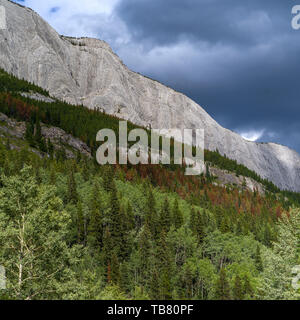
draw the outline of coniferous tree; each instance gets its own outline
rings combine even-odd
[[[147,223],[146,223],[143,228],[140,234],[139,242],[139,246],[138,253],[139,251],[140,261],[141,275],[143,279],[146,279],[146,277],[149,271],[149,266],[150,266],[149,262],[151,250],[151,243],[150,238],[151,240],[151,234]]]
[[[78,201],[78,196],[76,182],[75,180],[73,168],[72,168],[69,175],[68,182],[68,189],[67,198],[68,202],[75,203]]]
[[[147,203],[146,201],[145,212],[145,224],[147,224],[153,237],[155,237],[156,236],[158,231],[157,228],[157,223],[158,223],[155,199],[152,191],[151,188],[150,188],[148,192]]]
[[[79,201],[77,205],[76,216],[76,229],[77,236],[76,234],[77,240],[77,241],[79,244],[81,243],[85,245],[86,244],[85,229],[85,224],[83,212],[82,205],[83,204]]]
[[[114,175],[113,166],[109,165],[108,164],[105,168],[103,179],[103,186],[105,191],[108,192],[112,192],[114,188]]]
[[[129,230],[129,231],[135,228],[135,218],[134,214],[133,209],[129,202],[127,203],[126,216],[127,226],[127,230]]]
[[[263,265],[261,256],[260,247],[261,246],[257,245],[255,257],[255,264],[258,271],[261,272],[263,271]]]
[[[92,246],[97,247],[101,246],[102,244],[103,232],[103,221],[101,203],[99,197],[100,197],[99,192],[99,188],[97,183],[95,183],[93,190],[92,201],[91,199],[90,210],[90,217],[88,227],[88,241]]]
[[[150,282],[150,286],[149,290],[150,292],[150,296],[152,300],[159,300],[160,298],[160,288],[158,284],[159,284],[159,275],[160,271],[155,267],[157,266],[153,266],[151,274]]]
[[[158,285],[159,287],[159,299],[164,300],[168,300],[172,298],[171,274],[171,267],[172,263],[171,262],[170,251],[171,251],[167,244],[166,239],[166,234],[164,228],[161,233],[157,244],[156,253],[156,265],[159,271]]]
[[[110,228],[113,241],[115,246],[119,246],[120,244],[121,238],[120,217],[120,205],[117,193],[117,189],[115,184],[114,181],[111,187],[112,188],[110,196],[110,208],[111,206],[110,215]]]
[[[227,279],[226,272],[224,268],[223,267],[220,271],[219,278],[216,285],[216,291],[215,295],[217,300],[229,300],[231,299],[230,292],[230,287]]]
[[[163,229],[166,233],[170,230],[171,224],[171,218],[169,202],[167,198],[165,198],[163,206],[161,212],[161,216],[160,220],[162,231]]]
[[[111,282],[116,285],[119,285],[120,283],[121,278],[120,271],[120,266],[117,254],[114,252],[112,253],[111,262]]]
[[[238,274],[235,278],[233,290],[233,299],[236,300],[243,300],[244,298],[244,292],[241,279]]]
[[[50,173],[50,183],[51,185],[55,185],[56,181],[56,172],[54,166],[51,166]]]
[[[197,231],[196,226],[197,223],[196,218],[196,213],[194,207],[192,207],[190,215],[190,227],[192,231],[193,234],[196,235],[197,235]]]
[[[173,213],[173,218],[174,224],[176,229],[179,229],[183,224],[183,216],[181,210],[180,211],[178,201],[176,198],[174,202]]]
[[[32,122],[28,122],[27,124],[26,122],[26,126],[25,139],[29,142],[30,146],[34,146],[34,140],[33,136],[34,132],[34,126]]]
[[[105,276],[108,283],[109,282],[111,281],[111,266],[112,254],[114,247],[114,246],[111,234],[108,227],[106,227],[103,238],[103,251],[102,249],[103,255],[103,260],[105,272]]]
[[[253,289],[249,280],[249,278],[246,274],[243,279],[243,295],[248,298],[248,299],[253,297],[253,293],[254,293]]]

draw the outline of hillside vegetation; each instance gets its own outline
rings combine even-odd
[[[0,80],[0,111],[10,117],[27,122],[25,138],[11,137],[8,133],[0,136],[0,264],[6,268],[7,289],[0,292],[3,299],[216,299],[220,300],[267,299],[299,299],[299,293],[291,286],[293,266],[299,264],[300,210],[295,207],[298,202],[298,194],[283,192],[244,167],[216,152],[205,151],[208,161],[227,170],[259,180],[269,190],[265,195],[229,186],[224,188],[214,184],[209,172],[200,177],[187,177],[179,166],[148,165],[130,166],[99,166],[94,160],[79,153],[70,160],[64,151],[59,152],[41,133],[41,122],[49,126],[56,126],[86,142],[94,154],[98,146],[95,142],[96,132],[102,128],[111,128],[118,131],[118,119],[99,112],[61,102],[47,103],[21,97],[18,93],[32,91],[48,95],[30,84],[13,78],[13,82],[4,82],[10,76],[1,71]],[[129,130],[135,126],[129,123]]]

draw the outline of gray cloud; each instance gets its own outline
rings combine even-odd
[[[283,143],[300,151],[300,143],[298,132],[300,124],[299,96],[300,54],[300,31],[294,31],[291,27],[291,10],[296,1],[258,0],[245,1],[233,0],[194,0],[151,0],[123,0],[117,8],[118,15],[125,22],[132,37],[132,43],[139,44],[139,52],[131,52],[132,47],[127,50],[119,50],[130,66],[164,82],[187,94],[201,105],[222,125],[239,132],[247,130],[264,130],[265,134],[259,139]],[[135,58],[139,55],[140,59]]]
[[[297,0],[170,0],[87,0],[82,7],[82,0],[25,0],[24,4],[33,8],[61,33],[80,36],[96,36],[109,42],[125,63],[134,70],[156,79],[186,94],[197,102],[222,125],[238,132],[264,132],[259,141],[271,141],[287,145],[300,152],[300,116],[299,99],[300,85],[299,81],[300,69],[300,30],[296,31],[291,28],[291,12],[293,5],[300,4]],[[60,7],[58,11],[49,13],[53,7]]]

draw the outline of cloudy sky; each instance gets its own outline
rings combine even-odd
[[[17,2],[32,8],[51,24],[59,33],[72,36],[91,36],[106,40],[129,67],[134,70],[156,79],[184,93],[196,101],[220,124],[241,134],[247,139],[261,141],[271,141],[290,146],[300,152],[300,32],[291,28],[292,6],[300,4],[300,0],[109,0],[26,0]]]

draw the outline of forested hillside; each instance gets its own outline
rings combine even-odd
[[[0,292],[3,299],[203,299],[237,300],[250,299],[299,299],[299,293],[292,286],[292,268],[299,263],[300,211],[296,206],[300,195],[281,191],[269,182],[262,179],[246,168],[216,152],[205,152],[208,161],[227,170],[256,179],[266,187],[267,191],[265,195],[230,186],[226,187],[217,186],[208,172],[202,177],[186,177],[182,168],[174,166],[99,166],[92,157],[85,156],[79,152],[72,158],[67,157],[66,152],[58,152],[50,141],[41,134],[41,123],[58,127],[87,143],[94,155],[97,146],[95,142],[96,132],[102,128],[112,128],[118,131],[118,119],[80,106],[72,106],[61,102],[47,103],[22,97],[19,93],[33,91],[48,96],[44,91],[1,72],[0,77],[0,111],[10,117],[27,122],[25,138],[10,137],[8,132],[0,135],[0,264],[6,268],[7,289]],[[135,126],[129,124],[129,130]]]

